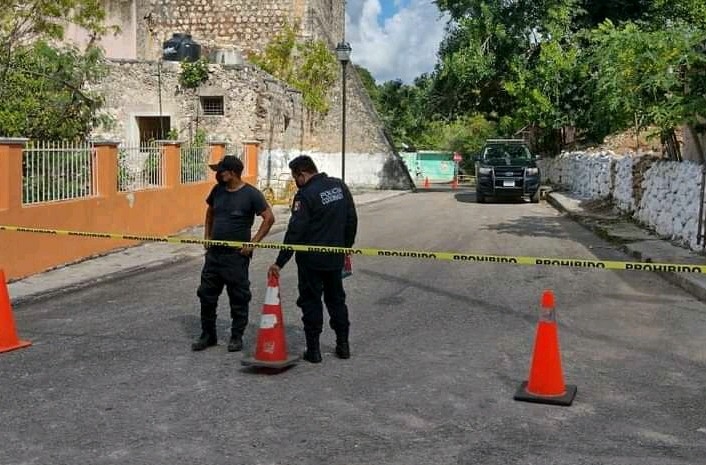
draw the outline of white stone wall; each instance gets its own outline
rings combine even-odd
[[[400,165],[404,163],[396,161],[392,155],[380,153],[375,154],[365,153],[350,153],[346,152],[345,182],[350,188],[379,189],[407,189],[409,186],[404,175],[398,171]],[[273,150],[268,152],[266,149],[261,151],[258,161],[258,165],[261,182],[264,186],[268,171],[268,158],[270,167],[270,180],[287,179],[291,173],[288,167],[289,161],[299,155],[309,155],[315,162],[319,172],[324,172],[331,176],[341,178],[341,153],[326,153],[310,151],[293,151]]]
[[[612,184],[611,167],[615,155],[609,152],[595,154],[580,152],[563,153],[555,158],[550,158],[538,161],[543,174],[544,181],[565,188],[580,198],[605,198],[611,195]]]
[[[701,165],[695,162],[656,161],[650,165],[643,163],[641,158],[630,155],[618,156],[610,152],[592,153],[577,152],[562,154],[555,158],[546,159],[539,162],[543,175],[543,182],[567,190],[577,197],[584,199],[612,199],[619,210],[630,215],[663,237],[677,241],[693,249],[697,249],[697,235],[701,177]],[[642,181],[635,177],[644,166],[649,166],[642,176]]]
[[[615,158],[615,168],[614,186],[612,194],[615,205],[622,211],[631,213],[635,211],[635,203],[633,185],[634,185],[633,170],[634,158],[629,156]]]
[[[643,223],[652,227],[657,234],[682,242],[692,248],[696,248],[700,194],[701,172],[701,166],[694,162],[670,162],[666,161],[653,164],[645,174],[645,178],[642,183],[643,195],[634,217]]]

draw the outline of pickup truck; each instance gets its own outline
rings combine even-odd
[[[484,203],[488,197],[502,197],[519,198],[528,197],[532,203],[539,203],[540,172],[536,163],[537,159],[523,140],[509,139],[488,139],[475,162],[476,186],[476,199],[478,203]]]

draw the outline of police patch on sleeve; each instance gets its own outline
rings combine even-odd
[[[295,200],[292,207],[292,211],[295,212],[299,210],[301,205],[299,200]]]

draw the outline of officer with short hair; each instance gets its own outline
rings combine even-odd
[[[299,189],[293,200],[291,216],[284,240],[285,244],[301,244],[317,246],[352,247],[357,233],[357,214],[352,195],[343,181],[318,172],[316,165],[309,156],[302,155],[295,158],[288,165]],[[344,360],[350,357],[349,338],[349,320],[345,294],[342,282],[342,271],[344,264],[344,254],[305,252],[296,252],[296,261],[298,268],[298,285],[299,297],[296,304],[302,309],[302,318],[306,340],[306,351],[303,358],[312,363],[322,362],[319,340],[323,327],[323,316],[322,293],[330,318],[330,325],[336,334],[336,355]],[[269,274],[279,276],[281,268],[291,259],[293,251],[282,250],[269,270]]]
[[[272,210],[259,190],[241,179],[244,167],[240,158],[230,155],[225,157],[216,165],[209,165],[216,173],[218,184],[212,190],[206,200],[208,206],[205,223],[205,239],[244,242],[260,242],[268,233],[275,220]],[[191,346],[195,352],[217,344],[216,323],[216,312],[218,300],[225,286],[228,294],[232,318],[231,335],[227,350],[233,352],[242,350],[242,339],[248,320],[251,296],[249,276],[249,265],[253,248],[236,248],[224,246],[209,246],[206,251],[205,262],[201,275],[201,282],[197,292],[201,305],[201,320],[202,332],[200,336]],[[255,215],[262,216],[262,222],[256,234],[251,238],[251,233]]]

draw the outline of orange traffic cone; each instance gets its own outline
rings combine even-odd
[[[5,275],[3,270],[0,270],[0,353],[6,352],[30,346],[32,342],[19,340],[16,331]]]
[[[552,291],[547,290],[542,294],[540,319],[538,323],[535,342],[528,381],[522,383],[515,395],[514,400],[557,405],[568,406],[572,403],[578,387],[564,384],[559,345],[558,330],[555,311],[555,299]]]
[[[277,277],[271,275],[268,279],[268,284],[257,338],[255,356],[242,359],[242,365],[251,367],[283,369],[295,364],[298,360],[299,356],[289,356],[287,352],[284,322],[283,321],[279,290],[279,281]]]
[[[427,177],[426,176],[424,184],[424,188],[427,189],[430,187],[429,178]]]
[[[452,190],[456,190],[458,187],[458,181],[456,176],[454,176],[452,184]]]

